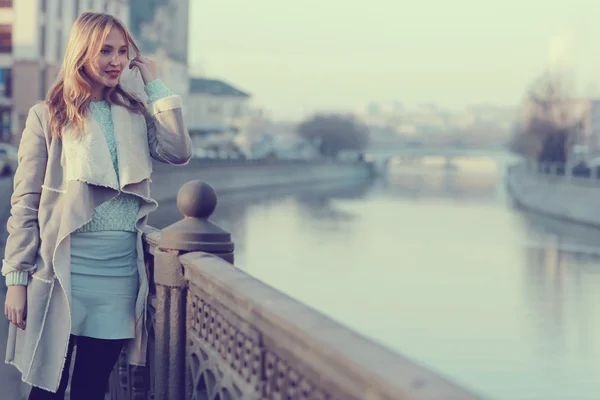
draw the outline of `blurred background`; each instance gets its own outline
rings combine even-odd
[[[595,70],[598,59],[593,38],[600,33],[592,17],[596,6],[589,1],[555,2],[550,6],[539,0],[478,1],[462,0],[451,3],[430,0],[413,4],[384,0],[348,4],[340,0],[314,1],[292,4],[266,0],[255,3],[232,0],[217,2],[194,0],[0,0],[0,141],[17,144],[30,105],[44,98],[59,70],[70,29],[77,15],[86,9],[111,13],[125,21],[144,52],[158,61],[159,77],[185,99],[187,124],[196,144],[196,157],[224,158],[243,157],[311,158],[326,152],[318,134],[311,135],[301,124],[312,121],[316,115],[351,121],[362,134],[350,144],[343,137],[329,153],[340,148],[354,150],[391,142],[418,145],[502,146],[516,139],[541,97],[561,99],[573,124],[580,123],[577,152],[592,151],[599,145],[600,87]],[[124,75],[124,85],[143,96],[139,79]]]
[[[71,25],[81,12],[91,10],[113,13],[126,23],[145,54],[157,60],[159,77],[185,101],[184,114],[194,145],[194,161],[180,170],[156,165],[153,192],[162,204],[149,223],[161,229],[181,218],[174,201],[176,190],[188,179],[204,179],[216,188],[220,200],[212,221],[231,232],[236,245],[236,266],[372,339],[491,399],[599,399],[600,383],[600,232],[597,227],[562,221],[520,208],[506,189],[507,170],[522,161],[576,166],[582,179],[597,176],[600,136],[599,23],[600,3],[588,0],[454,0],[393,1],[389,0],[305,0],[301,2],[261,0],[0,0],[0,173],[0,216],[6,218],[18,143],[29,108],[44,97],[60,67]],[[576,204],[594,213],[599,191],[586,191]],[[143,97],[140,77],[127,73],[123,85]],[[575,204],[566,197],[561,206],[566,211]],[[583,186],[600,185],[592,179]]]

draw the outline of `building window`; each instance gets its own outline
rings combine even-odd
[[[210,114],[217,115],[221,115],[223,110],[222,109],[222,105],[213,103],[214,104],[210,104],[207,108],[207,113]]]
[[[47,26],[43,25],[40,28],[40,39],[39,37],[40,43],[40,54],[41,58],[45,58],[46,52],[46,27]]]
[[[10,108],[3,107],[0,111],[0,123],[1,125],[0,140],[7,142],[10,141],[11,131],[11,112]]]
[[[0,0],[0,8],[11,8],[13,5],[13,0]]]
[[[8,68],[4,70],[4,91],[5,97],[10,98],[12,97],[12,68]]]
[[[80,0],[74,0],[74,2],[75,18],[77,18],[79,16],[80,12]]]
[[[47,10],[47,0],[40,0],[40,5],[41,11],[45,13]]]
[[[12,53],[12,25],[0,25],[0,53]]]
[[[40,99],[45,99],[46,95],[46,87],[47,83],[46,74],[46,68],[44,67],[41,68],[40,83]]]
[[[241,118],[242,116],[242,108],[241,104],[237,104],[233,107],[232,116],[234,118]]]
[[[56,53],[56,59],[58,63],[60,63],[62,59],[62,50],[63,42],[62,33],[62,29],[58,29],[57,34]]]
[[[10,86],[10,69],[5,68],[1,68],[0,71],[0,95],[4,97],[9,97],[10,90],[8,89]]]
[[[21,113],[18,116],[18,125],[17,129],[20,134],[25,128],[27,116],[27,114]]]

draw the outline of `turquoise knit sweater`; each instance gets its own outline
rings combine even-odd
[[[120,192],[116,197],[102,204],[95,209],[91,220],[75,232],[117,231],[126,231],[135,232],[140,205],[139,200],[136,196]],[[106,101],[100,101],[90,103],[90,112],[92,117],[100,126],[105,136],[111,155],[113,166],[118,175],[118,167],[117,150],[111,113],[111,104]],[[173,94],[160,80],[156,79],[146,85],[145,90],[148,96],[148,104]],[[29,274],[24,271],[14,271],[6,274],[6,285],[27,285]]]

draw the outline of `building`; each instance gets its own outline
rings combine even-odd
[[[128,27],[143,53],[156,61],[158,75],[169,88],[182,97],[184,104],[188,103],[189,84],[188,57],[189,5],[189,0],[129,0],[130,13]],[[144,98],[143,88],[129,88]],[[187,115],[188,109],[184,106],[183,112]]]
[[[240,90],[221,80],[201,78],[191,78],[189,85],[189,98],[187,106],[188,111],[186,118],[188,129],[193,138],[196,147],[210,147],[207,143],[211,141],[216,143],[229,142],[238,134],[244,134],[251,117],[249,106],[250,94]]]
[[[5,141],[9,141],[11,136],[11,115],[12,103],[11,99],[12,79],[12,35],[14,20],[13,0],[0,0],[0,142]]]
[[[249,114],[248,102],[250,95],[221,80],[200,78],[191,78],[189,85],[189,103],[188,105],[189,115],[186,119],[190,132],[198,133],[223,132],[229,130],[238,131],[244,123],[245,119]]]
[[[12,20],[12,73],[5,74],[5,79],[12,80],[12,98],[9,102],[11,107],[11,122],[14,140],[18,140],[23,129],[29,108],[38,101],[43,99],[56,78],[62,61],[69,33],[77,16],[84,11],[106,12],[116,16],[123,21],[129,21],[129,8],[127,0],[16,0],[10,1],[0,0],[0,4],[7,6],[2,9],[12,7],[12,11],[0,14],[1,23],[0,30],[0,44],[7,40],[2,34],[2,29],[6,30],[7,21]],[[0,62],[4,62],[6,58],[1,58]]]

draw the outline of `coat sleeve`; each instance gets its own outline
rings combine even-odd
[[[177,95],[169,95],[153,102],[147,107],[146,119],[149,148],[151,156],[156,160],[162,162],[175,165],[184,165],[188,163],[191,157],[192,147],[191,140],[183,118],[181,97]]]
[[[7,224],[8,237],[6,242],[5,255],[2,264],[2,275],[26,272],[30,273],[35,272],[37,254],[40,243],[40,235],[38,221],[38,210],[48,157],[47,146],[40,117],[33,108],[29,112],[25,128],[22,135],[18,151],[18,166],[14,175],[13,193],[11,197],[11,209]]]

